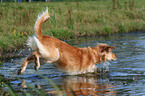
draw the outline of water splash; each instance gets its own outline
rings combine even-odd
[[[102,71],[104,73],[109,71],[109,68],[110,62],[107,61],[101,64],[97,64],[97,72],[101,73]]]

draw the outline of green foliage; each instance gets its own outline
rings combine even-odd
[[[88,36],[104,34],[109,34],[123,32],[128,32],[136,30],[144,30],[145,14],[144,8],[145,0],[140,0],[138,3],[138,0],[123,0],[116,2],[116,3],[118,7],[112,8],[113,2],[112,4],[112,0],[84,1],[78,1],[74,0],[74,2],[50,2],[44,3],[46,2],[18,3],[1,3],[0,12],[0,35],[1,33],[0,40],[0,54],[1,54],[5,51],[7,52],[18,47],[21,47],[25,45],[27,37],[34,34],[34,27],[35,21],[39,13],[41,13],[46,7],[47,5],[49,8],[49,12],[51,16],[50,20],[49,20],[43,24],[42,29],[43,34],[52,36],[56,37],[60,39],[68,39],[75,38],[83,36]]]
[[[17,96],[15,92],[13,90],[9,85],[5,84],[6,88],[7,87],[10,94],[10,96]]]
[[[25,82],[26,83],[22,82],[25,83],[21,85],[25,85],[27,89],[28,90],[23,89],[25,90],[22,89],[20,92],[16,92],[14,88],[9,84],[6,82],[2,83],[4,82],[0,83],[0,89],[2,85],[3,89],[4,87],[7,88],[8,92],[6,92],[10,94],[10,96],[21,96],[22,95],[23,96],[25,93],[25,96],[47,96],[49,92],[48,93],[43,90],[44,89],[39,89],[30,84],[31,83]],[[60,89],[52,80],[44,76],[43,76],[36,72],[38,74],[39,74],[40,77],[45,79],[46,80],[53,86],[56,91],[56,94],[54,93],[55,94],[51,93],[54,95],[58,94],[56,95],[59,96],[66,96],[65,90]]]

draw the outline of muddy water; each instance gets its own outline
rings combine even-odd
[[[51,85],[49,81],[45,79],[38,75],[38,73],[52,80],[59,88],[62,92],[59,92],[65,96],[64,92],[65,93],[70,96],[71,95],[81,95],[81,96],[85,95],[95,96],[93,95],[98,95],[105,96],[103,95],[111,96],[109,95],[120,96],[135,96],[144,96],[145,94],[145,32],[142,32],[138,33],[134,33],[120,34],[103,37],[94,37],[84,38],[73,40],[67,41],[65,41],[71,45],[79,47],[95,46],[98,42],[102,43],[106,43],[110,45],[115,47],[115,49],[117,49],[112,51],[117,54],[117,59],[116,61],[106,62],[102,64],[98,65],[98,73],[96,74],[91,74],[76,76],[68,76],[68,75],[61,72],[51,64],[47,64],[41,65],[40,69],[36,72],[34,69],[34,64],[29,64],[23,75],[16,75],[16,71],[18,70],[24,59],[25,58],[16,58],[16,59],[5,62],[0,67],[0,74],[4,76],[4,78],[8,79],[10,84],[16,91],[24,91],[28,92],[33,91],[35,91],[28,88],[27,89],[27,85],[33,86],[37,86],[39,90],[44,90],[44,92],[50,95],[52,94],[56,94],[57,92],[53,86]],[[6,92],[7,88],[3,88],[5,89],[0,89],[1,92]],[[25,81],[27,84],[26,86],[24,83]],[[18,93],[22,94],[22,92]]]

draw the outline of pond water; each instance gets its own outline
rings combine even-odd
[[[36,72],[34,69],[34,64],[30,64],[22,75],[16,75],[17,71],[22,63],[24,59],[25,58],[16,58],[9,61],[3,63],[0,67],[0,74],[9,81],[10,85],[14,88],[14,90],[18,92],[22,95],[22,91],[30,92],[36,90],[33,90],[29,88],[26,87],[31,86],[36,87],[39,89],[37,90],[42,90],[49,95],[56,94],[58,93],[48,80],[40,76],[44,76],[47,77],[51,80],[58,86],[61,91],[61,95],[66,95],[64,94],[65,92],[67,96],[79,95],[80,96],[98,96],[96,95],[103,96],[113,96],[145,96],[145,32],[133,32],[131,33],[121,34],[117,34],[109,36],[99,37],[92,37],[77,39],[66,41],[68,44],[79,47],[96,46],[97,42],[102,43],[106,43],[116,48],[112,51],[117,55],[117,59],[116,61],[106,62],[102,64],[97,65],[98,69],[98,73],[74,76],[68,76],[68,75],[61,72],[51,64],[47,64],[41,65],[40,69]],[[4,94],[6,92],[7,88],[2,88],[4,89],[0,89],[0,95]],[[26,81],[26,85],[24,84]]]

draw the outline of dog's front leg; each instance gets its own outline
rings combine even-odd
[[[33,63],[35,61],[35,57],[36,56],[32,55],[28,57],[26,57],[24,62],[21,66],[20,70],[18,70],[18,75],[22,74],[25,70],[27,66],[29,63]]]

